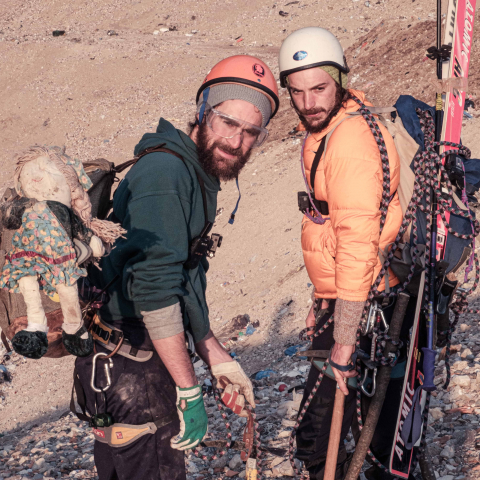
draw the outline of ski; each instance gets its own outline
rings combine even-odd
[[[442,79],[468,78],[471,48],[473,41],[473,30],[476,4],[476,0],[450,0],[447,13],[444,44],[452,47],[450,58],[449,62],[443,62],[442,69]],[[441,141],[460,143],[464,107],[466,93],[453,84],[443,96],[444,113],[441,136]],[[437,218],[437,260],[443,259],[446,245],[447,233],[440,214]],[[441,152],[455,147],[441,147]],[[445,217],[448,222],[450,218],[450,213],[446,212]]]
[[[411,329],[405,379],[402,391],[400,407],[398,414],[395,434],[390,459],[389,469],[391,474],[403,478],[408,478],[413,459],[414,449],[408,450],[406,447],[401,435],[404,422],[412,407],[413,399],[416,390],[423,385],[423,367],[422,363],[423,357],[421,346],[425,345],[427,333],[425,326],[425,318],[422,312],[423,308],[424,298],[423,294],[418,296],[416,306],[414,323]],[[424,292],[425,282],[425,272],[422,272],[420,281],[419,292]],[[420,402],[423,411],[426,398],[426,393],[422,390]],[[419,446],[420,439],[415,446]]]

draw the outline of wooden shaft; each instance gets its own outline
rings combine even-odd
[[[324,480],[334,480],[336,469],[343,421],[345,396],[337,385],[334,404],[329,440],[328,446],[326,463],[325,467]]]

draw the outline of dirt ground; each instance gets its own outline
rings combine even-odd
[[[425,49],[435,43],[434,0],[348,0],[284,1],[210,0],[206,1],[100,0],[10,0],[0,5],[0,76],[1,98],[0,121],[0,192],[10,184],[14,168],[13,155],[35,143],[66,146],[68,153],[86,161],[102,156],[118,164],[131,158],[134,146],[145,132],[154,131],[161,116],[183,130],[194,116],[196,92],[208,70],[220,59],[235,54],[252,54],[264,59],[278,78],[277,54],[282,40],[295,29],[313,24],[333,30],[347,50],[351,87],[365,90],[376,105],[391,105],[400,94],[409,94],[433,104],[434,63],[425,59]],[[297,123],[285,89],[281,89],[281,109],[271,125],[269,141],[254,154],[240,177],[242,198],[234,226],[227,223],[238,196],[234,183],[223,184],[218,203],[220,212],[213,230],[224,235],[223,245],[210,265],[208,295],[213,331],[221,332],[222,326],[236,315],[247,314],[260,325],[255,334],[237,345],[241,361],[249,374],[261,369],[283,354],[284,347],[295,343],[311,303],[311,285],[303,265],[300,243],[300,215],[296,205],[296,192],[303,189],[300,165],[301,136],[290,133]],[[56,419],[68,409],[73,358],[26,360],[17,364],[11,390],[5,390],[9,398],[0,411],[0,432],[6,433],[25,425]],[[465,121],[463,139],[476,157],[480,157],[480,118]],[[480,56],[477,33],[474,42],[469,94],[475,102],[480,94]],[[63,36],[53,37],[53,30],[66,30]]]

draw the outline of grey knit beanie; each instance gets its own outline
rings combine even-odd
[[[236,100],[238,99],[246,101],[258,108],[262,115],[262,127],[265,127],[269,120],[272,112],[271,103],[269,99],[264,93],[249,87],[239,84],[220,84],[210,87],[207,102],[210,106],[214,107],[228,100]],[[198,101],[197,107],[198,109],[202,105],[205,92],[204,90]]]

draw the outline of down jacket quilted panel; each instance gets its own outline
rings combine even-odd
[[[330,138],[317,170],[315,178],[315,197],[319,200],[327,201],[329,205],[329,221],[319,226],[304,216],[302,227],[302,247],[307,271],[315,287],[315,297],[320,298],[340,298],[351,301],[364,301],[381,268],[379,248],[383,251],[394,241],[402,221],[402,212],[397,194],[389,204],[386,223],[380,237],[380,205],[383,187],[383,174],[379,150],[370,128],[361,115],[352,117],[339,124],[351,112],[357,111],[359,107],[351,98],[332,120],[327,128],[320,133],[310,135],[306,140],[303,159],[308,181],[315,154],[323,137],[338,125]],[[387,147],[390,169],[390,195],[396,191],[400,178],[400,161],[391,136],[383,125],[378,122]],[[363,92],[349,90],[367,105],[371,106]],[[389,285],[394,286],[399,282],[390,270]],[[384,280],[379,289],[384,290]]]

